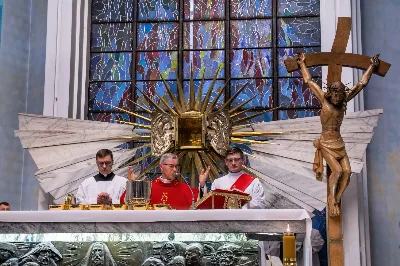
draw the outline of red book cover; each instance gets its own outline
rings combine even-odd
[[[217,189],[208,193],[195,204],[195,209],[231,209],[229,202],[236,202],[242,206],[251,200],[250,195],[239,190],[225,190]]]

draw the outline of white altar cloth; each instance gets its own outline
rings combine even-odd
[[[0,212],[0,223],[19,223],[23,222],[46,223],[118,223],[137,223],[160,222],[168,221],[169,222],[179,221],[183,222],[202,221],[248,221],[252,220],[265,221],[281,221],[306,220],[306,234],[303,245],[304,249],[304,265],[312,265],[312,253],[310,236],[312,228],[311,219],[308,213],[303,209],[257,209],[246,210],[242,209],[240,210],[178,210],[136,211],[130,211],[126,210],[122,211],[53,211],[20,211]]]
[[[106,222],[148,222],[171,221],[206,221],[247,220],[298,220],[311,219],[306,211],[302,209],[288,209],[246,210],[242,210],[173,210],[141,211],[137,210],[133,211],[124,210],[118,211],[85,211],[81,210],[73,211],[20,211],[0,212],[0,222]]]

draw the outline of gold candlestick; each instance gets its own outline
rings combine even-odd
[[[296,244],[295,237],[293,232],[290,232],[290,227],[288,223],[287,231],[284,233],[283,240],[283,265],[286,266],[296,266]]]

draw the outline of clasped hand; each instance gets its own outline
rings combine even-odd
[[[98,194],[97,199],[97,204],[112,204],[112,199],[109,194],[105,192],[102,192]]]

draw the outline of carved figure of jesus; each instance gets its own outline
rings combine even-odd
[[[326,94],[324,93],[319,85],[313,81],[305,63],[306,55],[303,53],[298,55],[297,62],[301,70],[304,81],[308,86],[320,102],[322,107],[320,117],[322,128],[322,132],[320,138],[315,140],[313,143],[317,150],[315,156],[313,169],[316,174],[318,180],[322,181],[323,165],[324,158],[332,171],[327,181],[330,189],[328,193],[328,206],[330,211],[329,216],[338,216],[340,212],[339,204],[343,193],[349,184],[351,173],[350,161],[345,149],[345,144],[340,133],[340,129],[346,110],[347,103],[357,95],[368,83],[374,71],[379,65],[379,54],[371,58],[369,67],[363,75],[359,82],[347,92],[344,85],[341,81],[335,81],[328,85]]]

